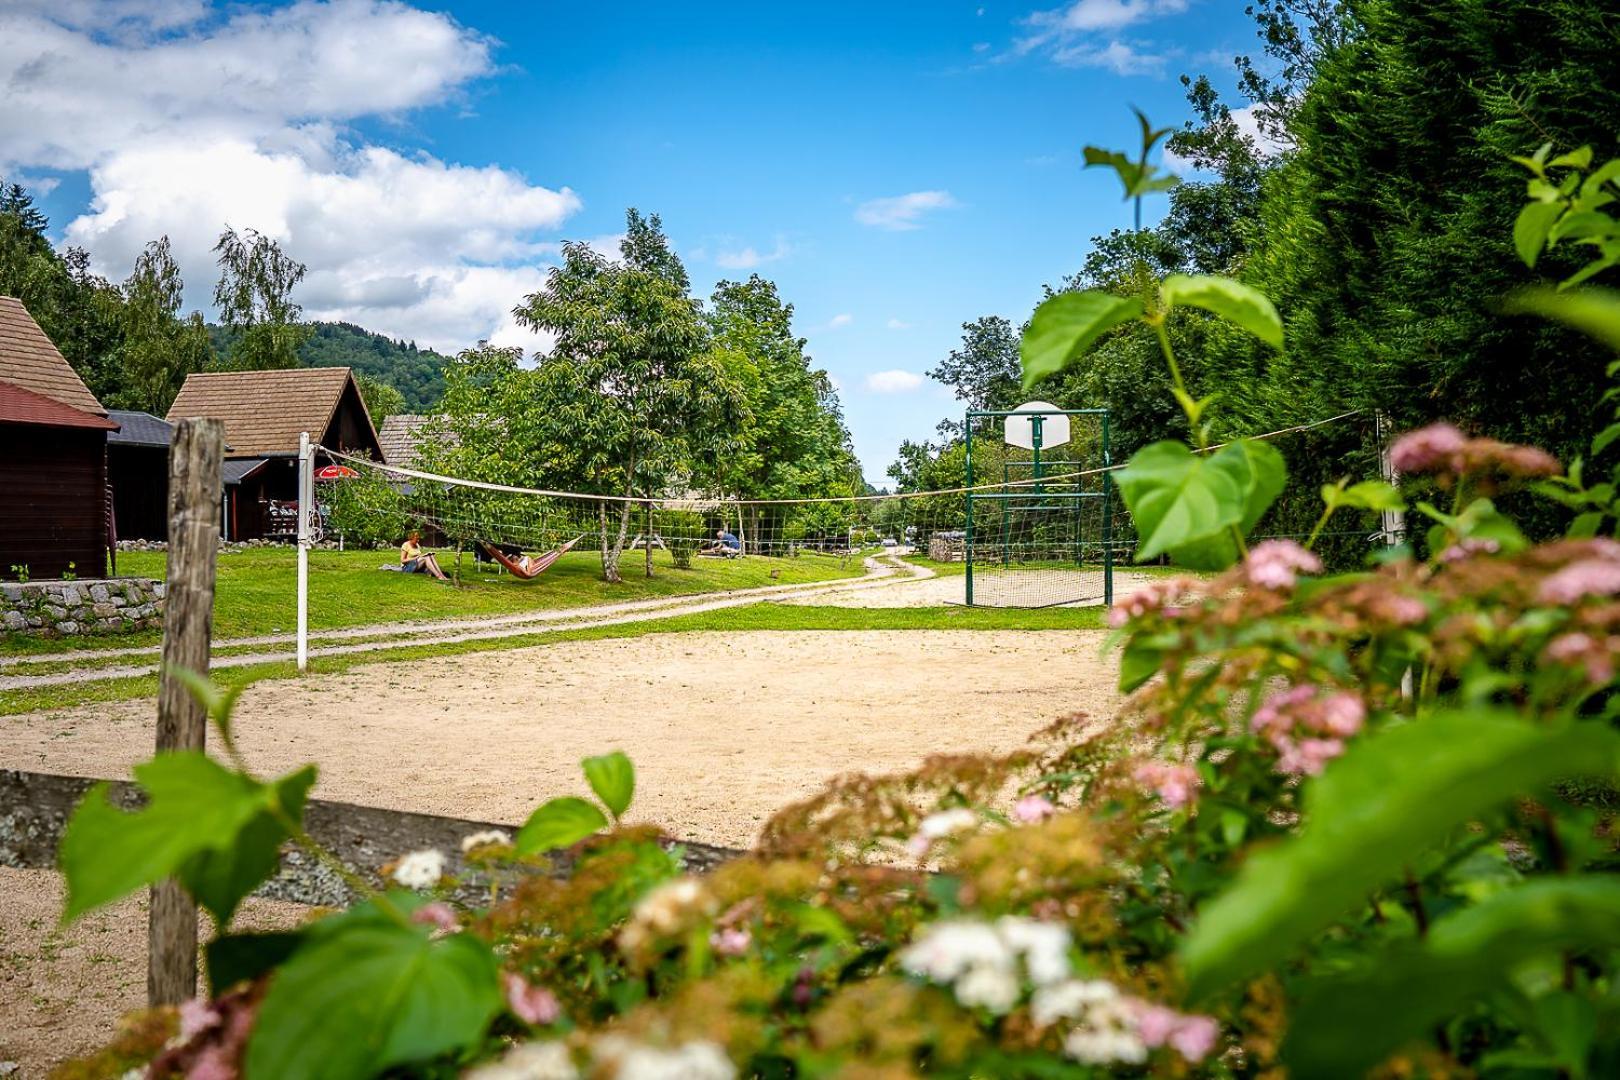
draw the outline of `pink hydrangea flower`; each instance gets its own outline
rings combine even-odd
[[[1012,817],[1021,823],[1034,824],[1045,820],[1055,814],[1056,808],[1048,798],[1039,794],[1029,794],[1018,800],[1012,810]]]
[[[1304,738],[1297,741],[1283,737],[1276,740],[1280,753],[1277,769],[1285,774],[1317,776],[1321,773],[1328,762],[1342,754],[1344,750],[1344,742],[1339,739]]]
[[[1587,597],[1605,597],[1620,593],[1620,563],[1603,559],[1584,559],[1569,564],[1542,581],[1538,591],[1538,599],[1543,603],[1559,605],[1573,604]]]
[[[410,917],[413,922],[431,926],[444,933],[454,932],[458,926],[456,915],[448,904],[441,902],[433,902],[416,909]]]
[[[1294,710],[1316,698],[1320,689],[1312,684],[1302,684],[1270,696],[1257,710],[1251,721],[1251,729],[1257,732],[1267,731],[1280,732],[1291,730],[1295,723]]]
[[[746,952],[751,944],[751,934],[747,929],[733,928],[724,928],[714,932],[710,939],[711,947],[719,954],[725,956],[737,956]]]
[[[1405,473],[1459,472],[1460,457],[1468,441],[1459,429],[1447,423],[1437,423],[1408,433],[1397,439],[1391,446],[1390,459],[1392,465],[1397,471]]]
[[[1359,696],[1351,693],[1341,692],[1329,696],[1319,701],[1313,719],[1317,727],[1328,734],[1341,738],[1352,736],[1360,731],[1364,723],[1366,712],[1365,706]]]
[[[222,1046],[208,1046],[203,1049],[185,1073],[186,1080],[237,1080],[238,1074],[234,1062]]]
[[[1594,685],[1603,685],[1613,680],[1615,673],[1615,654],[1619,643],[1614,638],[1602,643],[1585,633],[1574,632],[1561,635],[1551,640],[1543,652],[1543,659],[1558,664],[1582,666],[1588,682]]]
[[[1494,539],[1482,538],[1468,538],[1447,548],[1440,555],[1441,561],[1450,563],[1460,561],[1476,554],[1497,554],[1500,550],[1500,543]]]
[[[182,1039],[188,1040],[219,1025],[221,1018],[220,1014],[206,998],[196,997],[183,1002],[178,1008],[179,1024],[179,1033]]]
[[[1320,573],[1324,567],[1318,557],[1291,540],[1268,540],[1255,545],[1248,554],[1244,566],[1246,576],[1253,585],[1263,588],[1281,590],[1293,587],[1299,572]]]
[[[1179,809],[1191,803],[1201,782],[1196,768],[1190,765],[1159,762],[1146,762],[1136,768],[1133,775],[1138,782],[1152,788],[1163,802],[1172,809]]]
[[[1214,1018],[1201,1015],[1188,1015],[1179,1018],[1179,1022],[1169,1036],[1169,1043],[1186,1061],[1194,1063],[1203,1060],[1214,1048],[1219,1036],[1219,1024]]]
[[[511,1012],[526,1023],[533,1025],[549,1025],[561,1017],[560,1001],[550,989],[531,985],[520,975],[508,972],[505,977],[506,999]]]
[[[1158,1047],[1166,1044],[1176,1029],[1180,1020],[1179,1014],[1174,1010],[1162,1005],[1154,1004],[1147,1004],[1139,1007],[1136,1017],[1137,1035],[1149,1047]]]

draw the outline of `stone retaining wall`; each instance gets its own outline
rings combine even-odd
[[[52,636],[65,636],[123,632],[162,627],[165,583],[148,579],[122,578],[105,580],[45,581],[22,583],[0,583],[0,630]]]

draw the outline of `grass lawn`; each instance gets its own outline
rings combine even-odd
[[[427,657],[507,649],[569,641],[640,637],[649,634],[711,631],[738,632],[770,630],[807,631],[892,630],[1082,630],[1102,628],[1104,612],[1100,607],[1032,609],[952,608],[849,608],[780,604],[763,602],[734,608],[617,625],[546,631],[509,638],[444,644],[410,645],[375,653],[310,659],[310,671],[335,674],[363,664],[404,662]],[[9,691],[0,700],[0,715],[11,715],[67,706],[156,696],[157,675]],[[246,684],[266,679],[298,677],[291,661],[217,671],[214,679],[223,684]]]
[[[797,558],[694,559],[691,570],[675,569],[668,552],[654,552],[655,575],[645,578],[643,552],[627,552],[622,563],[623,583],[611,586],[601,579],[600,557],[596,551],[571,551],[532,583],[476,567],[470,555],[464,557],[460,586],[443,585],[426,576],[382,572],[378,567],[397,561],[392,550],[310,552],[309,617],[311,632],[398,621],[490,616],[764,586],[801,584],[862,575],[861,560],[804,555]],[[296,616],[296,557],[292,547],[250,549],[223,554],[219,557],[214,620],[216,640],[292,632]],[[0,656],[156,644],[161,632],[48,640],[13,633],[0,637]],[[122,552],[118,564],[122,576],[161,578],[167,556],[160,552]],[[447,574],[453,570],[454,555],[439,555]]]

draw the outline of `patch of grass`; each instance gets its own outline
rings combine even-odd
[[[381,572],[379,567],[397,562],[397,552],[390,550],[310,552],[309,623],[312,632],[380,623],[501,615],[776,585],[792,585],[861,576],[861,560],[804,556],[793,558],[694,559],[692,569],[676,569],[668,552],[654,551],[654,577],[645,577],[643,553],[627,551],[620,568],[625,581],[615,586],[602,581],[599,553],[575,550],[557,561],[541,578],[529,583],[477,566],[470,555],[463,556],[461,585],[442,584],[424,575]],[[215,640],[292,632],[296,619],[296,553],[290,546],[228,552],[219,557],[214,620]],[[80,649],[151,645],[161,640],[158,630],[132,634],[49,640],[15,633],[0,637],[0,655],[36,655]],[[120,552],[119,569],[124,576],[162,578],[167,555],[161,552]],[[454,554],[438,553],[446,573],[454,569]]]
[[[763,602],[731,608],[614,625],[543,631],[514,637],[463,642],[410,645],[405,638],[399,648],[331,657],[312,657],[309,670],[321,674],[340,673],[366,664],[407,662],[427,658],[519,648],[560,642],[638,637],[658,633],[779,631],[1090,630],[1104,626],[1101,607],[1029,610],[952,607],[918,608],[848,608]],[[8,691],[0,701],[0,715],[13,715],[67,707],[156,696],[158,679],[155,675]],[[298,677],[291,661],[218,670],[213,677],[222,684],[243,685],[267,679]]]

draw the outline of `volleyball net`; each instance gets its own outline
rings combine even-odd
[[[420,533],[423,544],[469,556],[464,573],[497,575],[506,571],[505,560],[538,559],[569,544],[568,562],[616,557],[619,574],[686,570],[712,559],[837,559],[857,573],[863,564],[906,560],[949,580],[930,587],[933,602],[1005,607],[1075,606],[1113,602],[1116,573],[1130,570],[1137,536],[1111,476],[1118,467],[1108,443],[1107,414],[1100,410],[1026,410],[973,413],[947,453],[963,453],[963,485],[942,489],[807,499],[747,499],[686,490],[660,497],[625,497],[491,483],[379,462],[322,446],[334,480],[314,484],[318,527],[327,539],[362,547],[396,546],[410,532]],[[1285,456],[1320,454],[1320,432],[1354,413],[1259,436],[1282,442]],[[1259,530],[1268,535],[1304,534],[1321,503],[1292,505],[1284,499]],[[1341,531],[1350,546],[1364,547],[1374,530],[1358,526]]]

